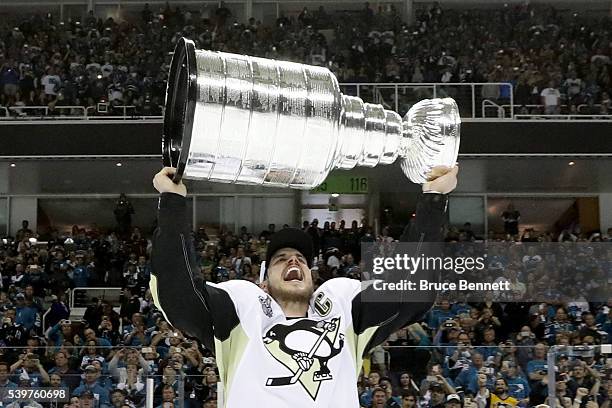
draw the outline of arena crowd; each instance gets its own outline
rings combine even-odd
[[[139,14],[126,14],[125,19],[99,18],[92,12],[81,19],[73,18],[63,22],[54,15],[37,15],[0,23],[0,107],[12,108],[5,113],[16,116],[85,114],[82,109],[60,108],[64,106],[94,107],[87,114],[104,115],[161,115],[171,54],[177,39],[183,36],[194,40],[199,48],[326,66],[334,72],[341,83],[365,82],[416,83],[465,83],[478,82],[502,84],[476,87],[477,102],[487,99],[499,105],[509,104],[513,93],[516,113],[608,115],[610,111],[610,41],[612,28],[609,19],[558,11],[553,8],[526,5],[509,6],[499,10],[445,10],[436,3],[418,10],[414,25],[403,24],[394,5],[382,5],[376,9],[366,3],[361,11],[327,12],[323,6],[316,10],[303,9],[297,16],[280,16],[274,25],[265,25],[251,17],[247,22],[236,21],[228,7],[192,9],[167,6],[155,11],[148,6]],[[430,87],[403,90],[398,96],[398,110],[403,114],[415,101],[433,96]],[[440,86],[436,96],[448,95],[457,99],[463,110],[472,105],[468,87]],[[382,91],[383,103],[395,107],[395,93]],[[372,89],[363,88],[361,97],[372,100]],[[356,89],[348,87],[343,92],[354,93]],[[33,106],[43,106],[47,109],[26,109]],[[98,103],[109,107],[99,110]]]
[[[228,7],[194,10],[165,7],[157,12],[148,7],[125,21],[103,20],[92,13],[79,20],[61,22],[53,15],[0,22],[0,107],[11,107],[10,116],[80,114],[77,108],[61,111],[61,106],[96,106],[109,103],[108,114],[121,114],[125,105],[136,115],[160,115],[172,50],[179,36],[190,37],[201,48],[328,66],[342,82],[485,82],[509,84],[480,87],[480,97],[502,105],[510,101],[510,90],[521,113],[574,113],[608,115],[610,107],[610,20],[524,5],[498,10],[446,10],[435,4],[419,11],[414,25],[403,24],[392,5],[373,9],[367,2],[360,12],[328,13],[323,7],[291,17],[281,16],[272,27],[253,20],[236,23]],[[487,267],[505,274],[521,297],[533,288],[544,291],[567,275],[580,276],[581,285],[571,288],[572,300],[552,296],[548,302],[505,301],[491,298],[477,303],[441,298],[423,321],[401,330],[372,352],[359,382],[359,399],[362,407],[454,408],[533,407],[548,403],[547,355],[551,347],[576,346],[557,353],[555,373],[557,408],[609,408],[612,391],[612,359],[601,352],[599,345],[612,343],[612,300],[589,302],[590,295],[606,288],[612,274],[612,230],[587,235],[573,230],[554,234],[520,229],[515,211],[504,214],[505,230],[478,238],[469,224],[446,231],[448,243],[504,242],[515,250],[490,256]],[[154,407],[216,407],[218,374],[212,352],[169,325],[154,305],[149,291],[151,232],[121,223],[114,232],[76,226],[66,233],[58,231],[39,234],[25,222],[15,236],[0,241],[0,391],[17,387],[68,387],[72,399],[64,407],[124,408],[144,406],[146,378],[155,378]],[[211,237],[203,227],[193,232],[200,274],[210,283],[242,278],[256,283],[269,236],[278,228],[272,224],[265,231],[223,231]],[[316,285],[338,276],[360,279],[362,275],[360,244],[393,245],[397,237],[386,227],[379,235],[365,222],[320,223],[310,219],[301,226],[311,235],[318,258],[313,269]],[[89,297],[85,288],[120,287],[121,296]],[[538,243],[566,242],[563,256],[548,253]],[[86,309],[84,315],[76,317],[68,296],[71,290]],[[401,112],[413,102],[410,95],[400,95]],[[445,92],[459,100],[464,96],[450,85]],[[26,110],[27,106],[45,106],[46,110]]]
[[[566,408],[609,408],[612,386],[610,359],[600,352],[599,345],[612,342],[612,301],[588,302],[593,293],[609,288],[605,283],[612,270],[612,231],[587,235],[567,230],[558,235],[522,230],[509,212],[504,213],[505,230],[487,237],[487,243],[504,242],[515,250],[490,254],[487,268],[505,273],[518,295],[528,293],[531,287],[545,292],[554,280],[582,273],[582,283],[570,292],[571,300],[552,296],[550,302],[508,302],[488,297],[477,303],[445,299],[443,293],[423,321],[400,330],[373,351],[360,378],[359,397],[362,407],[487,408],[499,403],[514,407],[534,407],[547,402],[547,349],[565,345],[578,346],[557,353],[555,381],[559,406]],[[74,226],[69,233],[50,232],[39,236],[25,220],[14,238],[3,240],[0,250],[1,291],[0,296],[0,391],[15,387],[68,386],[72,398],[65,408],[90,407],[144,407],[146,378],[155,378],[155,407],[216,407],[218,374],[212,352],[169,325],[154,305],[149,288],[151,238],[136,227],[104,231]],[[265,231],[253,233],[243,226],[237,234],[229,230],[210,237],[202,226],[193,233],[199,271],[206,281],[221,282],[237,278],[257,282],[260,263],[265,257],[267,240],[277,229],[273,223]],[[397,242],[386,227],[378,236],[372,228],[357,221],[319,224],[316,219],[302,223],[319,255],[312,269],[316,285],[338,276],[360,279],[362,272],[360,245],[366,242],[385,247]],[[72,288],[121,287],[121,296],[115,300],[89,297],[77,288],[74,295],[86,311],[75,319],[69,306],[68,294]],[[445,241],[459,244],[480,241],[469,225],[448,229]],[[567,252],[556,256],[545,251],[544,246],[524,251],[525,243],[542,244],[558,241],[567,246]],[[575,258],[583,261],[568,264],[565,260]],[[573,248],[572,243],[587,244]]]

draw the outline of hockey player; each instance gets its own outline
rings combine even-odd
[[[424,302],[362,302],[362,285],[358,280],[343,278],[330,279],[315,291],[310,270],[314,256],[311,237],[301,230],[286,228],[272,235],[267,250],[263,289],[247,280],[232,280],[218,284],[203,281],[197,268],[187,220],[186,187],[170,180],[176,169],[165,167],[154,177],[153,184],[160,193],[158,227],[153,241],[151,289],[155,304],[173,326],[197,338],[208,348],[214,351],[224,391],[223,399],[227,408],[239,408],[247,406],[306,408],[358,408],[357,379],[364,358],[373,347],[384,342],[391,333],[422,318],[432,305],[436,293]],[[423,188],[413,226],[403,234],[402,240],[431,242],[440,240],[448,194],[456,187],[458,167],[441,170]]]

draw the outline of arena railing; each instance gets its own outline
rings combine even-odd
[[[68,120],[99,120],[110,119],[115,120],[119,119],[124,120],[132,119],[149,120],[156,120],[163,119],[163,114],[160,116],[141,116],[129,111],[137,108],[133,105],[123,105],[108,107],[109,111],[119,109],[123,115],[111,115],[106,112],[101,112],[97,106],[58,106],[52,107],[44,105],[39,106],[16,106],[6,107],[0,106],[0,121],[23,120],[53,120],[57,119]],[[163,106],[159,106],[160,109],[163,113]]]
[[[119,287],[76,287],[70,290],[69,298],[70,316],[70,320],[79,320],[83,317],[88,306],[91,306],[96,301],[100,302],[104,300],[112,304],[119,304],[123,293],[122,289]],[[115,307],[115,311],[119,312],[121,307]]]
[[[440,398],[456,393],[463,399],[463,408],[479,408],[479,386],[494,395],[496,380],[505,378],[509,396],[519,401],[515,406],[527,408],[543,403],[552,408],[572,407],[574,401],[567,395],[560,395],[564,388],[559,383],[577,382],[573,378],[574,367],[584,366],[585,383],[591,384],[581,400],[610,404],[612,396],[607,389],[611,380],[606,360],[612,355],[612,344],[563,346],[559,345],[546,346],[546,354],[539,359],[532,356],[536,341],[527,338],[490,346],[451,345],[441,346],[378,346],[364,361],[362,374],[358,381],[358,397],[363,406],[370,406],[372,389],[378,384],[369,384],[368,374],[375,371],[392,382],[391,396],[400,397],[402,391],[408,391],[416,397],[416,407],[430,406],[430,398]],[[219,377],[215,357],[200,345],[172,329],[149,328],[145,330],[145,344],[127,342],[116,346],[88,346],[82,331],[88,326],[71,323],[72,336],[66,343],[52,344],[61,337],[49,334],[38,339],[47,345],[37,346],[1,346],[0,352],[10,368],[9,379],[25,387],[22,382],[36,381],[34,388],[49,387],[45,381],[46,374],[53,380],[55,354],[60,351],[67,355],[70,372],[62,374],[59,388],[64,390],[66,399],[72,398],[73,406],[79,406],[80,386],[87,380],[85,372],[95,371],[95,379],[100,385],[95,391],[108,394],[93,396],[99,407],[110,401],[112,392],[120,388],[135,407],[160,407],[164,385],[171,385],[176,408],[202,407],[207,399],[216,400],[218,408],[223,406],[224,384]],[[473,363],[475,353],[482,355],[482,365],[476,367]],[[445,394],[434,396],[430,391],[436,384]],[[28,375],[24,376],[20,368],[33,361]],[[287,375],[296,374],[295,370],[281,365],[277,373],[285,369]],[[121,338],[135,338],[126,332],[118,331]],[[409,373],[408,381],[400,382],[400,375]],[[298,382],[294,392],[306,392]],[[137,370],[128,370],[128,363],[134,365]],[[313,375],[307,371],[299,375]],[[65,406],[51,403],[52,407]],[[532,398],[527,402],[530,391]]]
[[[518,113],[519,109],[524,108],[541,110],[543,106],[538,104],[520,105],[515,104],[512,84],[499,82],[497,83],[340,83],[340,89],[345,94],[361,97],[364,101],[383,105],[387,109],[394,110],[403,116],[414,104],[423,99],[449,96],[457,101],[461,117],[465,120],[499,119],[508,120],[544,119],[544,115]],[[48,106],[0,107],[0,121],[13,120],[55,120],[59,118],[69,120],[146,120],[157,121],[162,120],[164,107],[159,106],[162,115],[154,116],[144,116],[137,113],[135,105],[110,105],[106,103],[101,103],[96,106]],[[582,104],[577,106],[578,114],[560,114],[548,119],[569,120],[588,120],[611,121],[612,116],[603,114],[591,115],[580,115],[588,105]],[[562,111],[568,111],[567,105],[561,105]],[[598,109],[602,105],[590,105]],[[508,96],[501,99],[501,95]]]
[[[17,118],[22,117],[29,119],[32,117],[27,115],[26,111],[44,112],[42,116],[47,117],[50,111],[59,111],[61,116],[61,112],[68,111],[76,111],[75,115],[71,114],[67,116],[69,117],[73,116],[78,117],[84,117],[86,112],[85,107],[81,106],[56,106],[52,107],[48,106],[12,106],[7,109],[16,114]]]
[[[527,120],[531,119],[536,120],[545,120],[566,121],[589,120],[603,120],[608,121],[612,120],[612,115],[576,115],[554,114],[550,115],[528,114],[518,114],[514,116],[514,119],[519,120]]]
[[[340,89],[345,94],[361,97],[364,101],[382,104],[385,108],[394,110],[403,116],[412,105],[423,99],[431,98],[452,97],[457,101],[462,118],[477,119],[485,115],[479,115],[478,107],[482,105],[485,100],[499,99],[502,94],[508,95],[505,99],[509,104],[508,112],[504,117],[512,118],[514,114],[514,104],[513,85],[509,83],[497,82],[489,82],[485,83],[340,83]]]

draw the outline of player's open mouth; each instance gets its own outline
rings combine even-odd
[[[296,266],[292,266],[286,270],[283,276],[283,280],[286,281],[301,281],[303,280],[303,276],[301,270]]]

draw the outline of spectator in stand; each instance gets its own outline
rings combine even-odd
[[[520,212],[515,210],[514,206],[511,202],[507,207],[507,208],[502,214],[502,219],[504,223],[504,232],[513,236],[518,235],[519,228]]]
[[[502,406],[517,407],[519,402],[516,398],[512,397],[508,392],[509,387],[507,382],[505,378],[500,378],[495,381],[494,391],[491,395],[490,400],[490,406],[499,406],[499,404],[505,404]]]
[[[81,397],[82,395],[90,392],[95,396],[97,393],[99,403],[101,407],[106,407],[110,405],[110,390],[100,383],[100,371],[93,365],[88,365],[85,369],[85,377],[80,386],[75,389],[72,393],[73,396]]]
[[[156,408],[176,408],[180,405],[174,389],[171,385],[164,385],[162,391],[162,397],[160,403]]]
[[[401,394],[402,398],[402,403],[401,407],[404,408],[417,408],[418,394],[411,391],[409,391],[403,390]]]
[[[48,102],[54,101],[57,96],[58,92],[60,91],[62,82],[60,76],[57,75],[53,66],[50,66],[46,71],[47,73],[41,79],[41,86],[43,87],[45,99]]]
[[[508,392],[509,396],[515,398],[521,406],[526,406],[529,402],[530,389],[528,380],[519,372],[519,368],[514,362],[504,361],[501,368],[501,372],[508,386]]]
[[[458,394],[454,393],[453,394],[449,394],[446,398],[445,404],[445,408],[462,408],[463,405],[461,397]]]
[[[437,306],[428,312],[429,316],[428,321],[428,326],[434,330],[439,328],[442,323],[447,321],[455,316],[455,313],[451,309],[449,300],[442,299]]]
[[[600,331],[601,329],[597,323],[593,314],[589,312],[582,314],[582,319],[583,323],[580,327],[579,332],[580,337],[584,338],[584,337],[588,336],[592,337],[597,344],[600,344],[602,336]]]
[[[478,408],[484,408],[490,406],[489,401],[490,403],[491,393],[488,387],[488,381],[487,374],[483,373],[479,373],[477,377],[477,384],[478,390],[474,396],[474,401],[477,405]]]
[[[495,338],[495,329],[501,327],[501,322],[498,317],[493,315],[493,311],[491,308],[485,307],[482,312],[474,329],[477,343],[493,345],[491,343]],[[487,340],[487,331],[489,336],[489,340]],[[493,331],[491,334],[491,329]],[[493,336],[491,339],[491,335]]]
[[[375,388],[372,393],[372,401],[369,407],[376,408],[399,407],[399,406],[395,400],[391,400],[389,404],[389,398],[387,398],[387,391],[382,388]]]
[[[484,369],[484,360],[482,355],[477,352],[471,353],[471,358],[467,366],[463,367],[455,379],[455,384],[462,387],[466,392],[471,392],[472,394],[476,394],[478,390],[478,386],[477,382],[478,374],[483,367]]]
[[[311,224],[307,231],[311,237],[313,242],[313,253],[315,256],[315,258],[319,256],[319,253],[321,249],[321,241],[322,233],[318,226],[318,220],[314,219]]]
[[[55,295],[51,295],[51,305],[48,313],[46,317],[46,324],[50,327],[54,326],[62,320],[66,319],[70,317],[70,308],[59,298]]]
[[[25,288],[26,285],[28,280],[27,277],[24,272],[25,272],[25,268],[23,264],[18,262],[15,266],[15,274],[11,276],[11,284],[17,287],[21,288]]]
[[[427,408],[441,408],[445,407],[447,395],[451,395],[454,394],[454,389],[450,390],[448,385],[446,383],[432,382],[429,386],[430,396],[430,400]]]
[[[504,363],[511,363],[519,367],[519,372],[522,372],[520,365],[518,354],[518,349],[515,344],[512,340],[509,339],[499,344],[499,350],[494,358],[494,363],[495,367],[502,367]]]
[[[15,363],[10,368],[10,372],[13,376],[13,381],[21,386],[32,387],[40,387],[48,385],[50,380],[48,373],[41,364],[39,356],[31,353],[23,353]]]
[[[89,286],[90,275],[90,271],[85,263],[85,254],[76,254],[76,265],[69,274],[72,280],[75,287],[85,287]]]
[[[67,354],[63,351],[57,351],[54,356],[55,365],[49,371],[49,375],[59,375],[61,379],[62,383],[69,387],[70,392],[74,391],[80,384],[80,378],[81,372],[70,367],[69,364],[69,360]]]
[[[568,393],[572,398],[576,398],[578,389],[581,388],[585,388],[590,395],[596,395],[601,384],[601,377],[599,373],[591,367],[588,366],[585,361],[578,360],[574,363],[569,380],[567,382],[567,387]]]
[[[77,331],[73,330],[72,324],[70,320],[65,319],[62,320],[54,326],[50,328],[46,335],[50,343],[56,346],[56,351],[67,341],[71,341],[74,337]]]
[[[38,330],[41,326],[40,314],[38,308],[31,305],[26,305],[25,295],[22,293],[18,293],[15,298],[16,300],[16,306],[15,310],[16,314],[15,323],[23,326],[26,330],[30,331],[34,329]]]
[[[15,236],[16,241],[21,241],[25,238],[28,237],[33,236],[33,232],[29,227],[29,221],[27,220],[23,220],[22,223],[22,228],[18,230]]]
[[[577,73],[574,71],[570,71],[566,79],[563,84],[567,98],[569,104],[574,106],[580,104],[581,100],[581,94],[583,90],[583,84],[581,79],[577,77]]]
[[[482,331],[482,340],[480,344],[476,349],[483,357],[487,361],[492,361],[498,355],[499,351],[496,340],[496,334],[495,330],[491,325]]]
[[[103,350],[99,350],[97,344],[95,340],[87,340],[80,353],[81,357],[81,362],[80,366],[82,370],[83,369],[88,366],[92,364],[96,361],[100,362],[104,367],[105,363],[105,358],[99,353]]]
[[[0,362],[0,393],[4,393],[9,389],[13,389],[17,388],[17,384],[9,380],[10,369],[9,364],[5,362]]]
[[[132,216],[134,214],[134,210],[132,205],[125,194],[121,193],[114,210],[114,214],[117,222],[118,228],[118,233],[121,235],[126,235],[131,228]]]
[[[546,367],[547,365],[546,359],[547,347],[544,343],[537,343],[534,348],[533,359],[528,362],[527,367],[527,375],[531,381],[539,381],[547,375]]]
[[[112,391],[111,396],[111,407],[114,408],[123,408],[125,404],[126,405],[130,406],[130,402],[127,398],[128,395],[126,391],[122,389],[116,389]]]
[[[15,62],[9,60],[4,64],[0,68],[0,85],[3,85],[3,91],[4,95],[9,96],[14,96],[18,92],[19,88],[19,70],[15,63]]]
[[[373,398],[373,393],[375,389],[380,389],[379,385],[381,377],[380,373],[378,371],[372,370],[367,377],[366,386],[359,398],[361,405],[366,406],[370,406],[372,402]]]
[[[555,82],[551,80],[548,83],[548,87],[542,90],[541,94],[542,100],[542,105],[544,105],[544,115],[554,115],[560,113],[560,101],[561,95],[559,91],[555,86]]]
[[[97,337],[95,331],[91,328],[86,328],[83,332],[83,340],[81,337],[75,338],[75,342],[79,343],[83,342],[91,342],[94,347],[109,348],[112,344],[106,339]],[[100,351],[104,354],[108,354],[108,350],[95,350]]]

